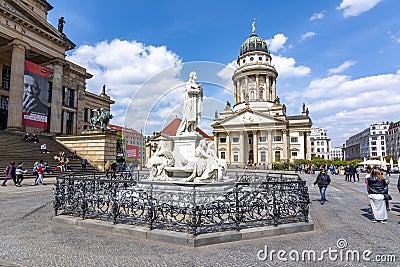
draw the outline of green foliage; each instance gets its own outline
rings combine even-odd
[[[279,170],[294,170],[295,166],[306,165],[314,165],[314,167],[318,168],[325,165],[330,166],[331,164],[337,167],[341,166],[354,165],[359,165],[357,164],[363,161],[359,159],[348,161],[336,159],[332,160],[328,160],[317,157],[312,157],[312,159],[311,160],[299,159],[294,160],[294,162],[273,162],[272,164],[274,169]]]

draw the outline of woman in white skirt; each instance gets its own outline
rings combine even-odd
[[[379,170],[373,169],[370,174],[370,176],[366,178],[368,196],[370,200],[370,204],[372,209],[373,221],[374,222],[380,221],[382,223],[386,223],[387,217],[387,213],[385,200],[384,194],[388,194],[388,186],[384,178]]]

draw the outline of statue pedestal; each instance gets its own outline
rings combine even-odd
[[[57,137],[56,140],[65,146],[72,151],[76,151],[78,156],[82,158],[86,158],[89,162],[92,165],[101,171],[104,171],[104,165],[106,161],[112,162],[116,160],[116,146],[118,138],[115,131],[103,130],[87,130],[83,131],[82,135],[76,136],[67,136]]]
[[[195,161],[196,161],[195,152],[196,147],[199,145],[200,140],[204,139],[203,137],[196,135],[183,135],[179,136],[172,136],[174,143],[174,148],[173,153],[175,161],[174,166],[178,168],[185,168],[189,167],[192,168]]]
[[[173,140],[174,144],[173,154],[174,158],[174,167],[167,167],[166,169],[170,175],[170,177],[174,177],[187,178],[192,174],[193,170],[193,166],[196,160],[195,154],[195,150],[199,143],[203,138],[203,137],[196,135],[182,135],[178,136],[171,136],[170,138]]]

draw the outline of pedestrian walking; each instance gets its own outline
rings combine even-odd
[[[6,176],[2,184],[2,186],[7,186],[6,184],[9,179],[13,179],[14,184],[17,185],[15,170],[16,170],[15,165],[15,161],[10,161],[9,165],[4,171],[4,172],[6,175]]]
[[[86,167],[88,162],[86,158],[84,158],[81,162],[82,172],[86,172]]]
[[[16,186],[21,187],[21,184],[23,180],[24,179],[23,174],[27,172],[27,170],[25,170],[23,166],[23,162],[19,162],[17,167],[16,168]]]
[[[36,186],[37,185],[40,183],[43,185],[45,185],[44,180],[44,166],[43,161],[42,159],[36,167],[37,177],[36,177],[34,185]]]
[[[368,196],[370,200],[370,204],[372,209],[372,215],[373,217],[372,222],[376,222],[379,221],[385,224],[388,217],[385,200],[385,194],[388,195],[388,187],[386,182],[384,178],[379,170],[373,169],[366,179],[367,186]]]
[[[325,169],[322,169],[318,175],[315,182],[314,181],[314,186],[318,185],[320,191],[321,197],[321,205],[323,205],[327,202],[326,197],[326,190],[331,181],[330,176],[327,174],[326,173]]]
[[[349,182],[350,182],[354,183],[355,181],[356,168],[352,163],[349,168]]]

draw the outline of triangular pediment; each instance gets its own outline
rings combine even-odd
[[[245,125],[283,125],[287,123],[284,120],[276,118],[267,114],[249,109],[245,109],[234,114],[219,121],[217,121],[212,124],[212,127],[216,127],[220,126],[225,127]]]
[[[12,22],[24,28],[45,36],[47,39],[51,39],[60,44],[61,44],[69,49],[76,47],[74,43],[66,37],[66,35],[60,32],[45,19],[41,17],[32,10],[24,3],[22,1],[0,0],[0,7],[1,15],[10,23]]]

